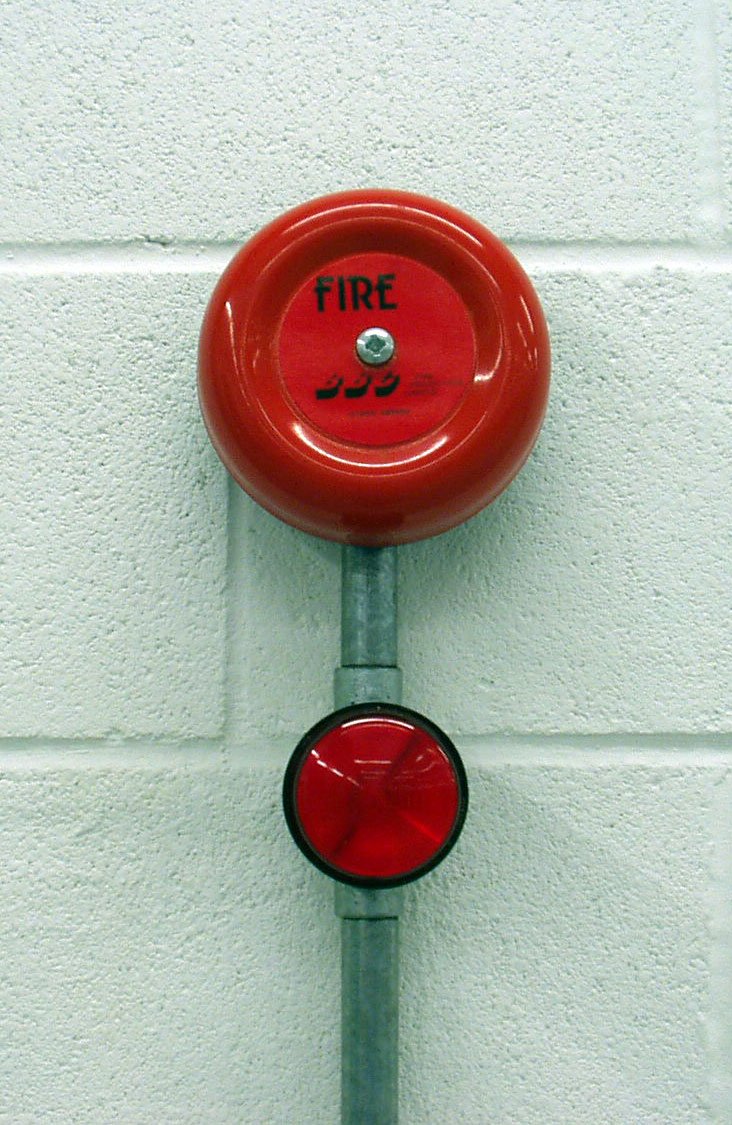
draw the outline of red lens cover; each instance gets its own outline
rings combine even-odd
[[[446,736],[421,715],[390,705],[367,704],[338,711],[308,733],[293,754],[285,779],[285,811],[291,831],[299,846],[317,866],[339,880],[365,885],[392,885],[414,879],[435,865],[450,849],[461,829],[467,805],[467,782],[457,751]]]

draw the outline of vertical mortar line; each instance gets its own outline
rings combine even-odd
[[[231,477],[227,474],[226,531],[226,555],[224,579],[225,618],[224,635],[223,711],[222,734],[224,746],[227,751],[230,747],[234,714],[233,703],[233,674],[236,626],[237,626],[234,600],[235,580],[234,570],[235,566],[236,550],[234,527],[234,502],[236,485]]]
[[[702,194],[701,205],[701,217],[706,228],[705,233],[707,238],[716,243],[724,238],[724,183],[721,132],[719,60],[717,36],[718,14],[716,0],[699,0],[697,8],[696,37],[696,84],[699,100],[698,112],[699,118],[701,181]]]
[[[710,921],[711,935],[709,1015],[707,1032],[711,1078],[711,1120],[720,1124],[732,1121],[732,769],[727,769],[715,787],[711,813],[714,851],[711,884]]]
[[[341,1125],[398,1125],[399,915],[402,904],[401,888],[382,889],[353,887],[335,883],[335,912],[341,919]],[[362,548],[345,546],[342,553],[341,667],[336,670],[334,689],[336,706],[365,702],[400,702],[401,680],[397,663],[397,548]]]

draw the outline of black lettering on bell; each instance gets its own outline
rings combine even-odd
[[[366,308],[371,309],[371,295],[373,288],[372,282],[367,277],[355,275],[348,278],[351,288],[352,307],[354,311],[358,311],[360,302],[362,302]]]
[[[316,388],[315,395],[316,399],[323,400],[331,399],[336,397],[343,382],[343,378],[335,373],[325,383],[322,387]]]
[[[344,391],[345,397],[350,399],[363,397],[367,392],[371,383],[371,373],[364,371],[358,374],[351,384],[345,386]]]
[[[374,384],[374,392],[377,397],[386,397],[393,393],[398,387],[401,377],[391,370],[379,376],[378,380]]]
[[[387,274],[379,274],[377,282],[375,287],[379,294],[379,309],[397,309],[397,304],[386,301],[386,293],[392,289],[392,283],[395,279],[395,274],[391,273]]]
[[[332,276],[317,276],[314,290],[316,294],[317,302],[317,308],[318,312],[323,312],[325,305],[325,294],[330,291],[333,278]]]
[[[346,310],[346,298],[345,279],[341,274],[338,278],[339,308],[342,312]]]

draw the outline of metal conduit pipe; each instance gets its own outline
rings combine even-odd
[[[396,547],[368,548],[345,546],[342,550],[341,633],[341,666],[336,670],[334,690],[336,708],[366,702],[401,702],[402,678],[397,663],[397,551]]]
[[[341,919],[342,1058],[341,1115],[342,1125],[398,1125],[399,935],[399,916],[404,898],[401,888],[375,889],[335,884],[335,912]],[[358,702],[401,702],[401,673],[397,666],[397,548],[363,548],[346,546],[342,550],[342,601],[341,666],[335,672],[335,705],[340,708]]]
[[[396,1125],[398,1118],[399,943],[399,916],[402,906],[402,888],[366,889],[338,884],[335,893],[335,909],[341,920],[342,1055],[341,1066],[341,1120],[344,1125]]]

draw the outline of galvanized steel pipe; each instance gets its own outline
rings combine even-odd
[[[341,631],[341,666],[336,670],[334,690],[336,707],[342,707],[350,704],[379,701],[397,703],[401,701],[402,678],[397,663],[397,559],[396,548],[367,548],[344,546],[342,552]]]
[[[402,901],[402,888],[368,889],[335,884],[335,911],[341,919],[342,1027],[341,1125],[398,1125],[398,1069],[399,917]],[[341,665],[335,676],[335,702],[337,707],[364,702],[401,702],[401,674],[397,666],[397,573],[396,548],[362,548],[345,546],[342,555],[342,614]]]

